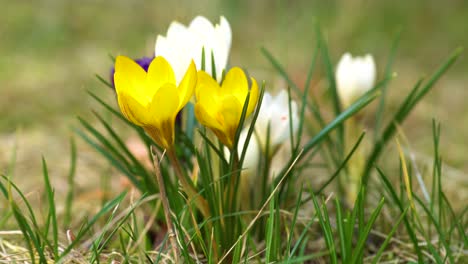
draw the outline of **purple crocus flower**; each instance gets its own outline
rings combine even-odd
[[[141,57],[143,58],[135,59],[135,62],[141,66],[145,71],[148,71],[149,66],[152,61],[155,58],[153,57]],[[112,67],[110,73],[110,80],[113,87],[115,88],[114,85],[114,77],[115,69],[116,68]]]

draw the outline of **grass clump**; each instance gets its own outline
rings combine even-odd
[[[94,113],[95,123],[79,118],[80,127],[75,129],[77,135],[91,146],[118,172],[126,177],[131,185],[131,190],[119,193],[104,203],[101,208],[83,219],[74,218],[76,160],[77,154],[75,143],[71,142],[70,172],[67,180],[69,191],[64,201],[57,199],[49,175],[47,162],[43,159],[44,202],[39,209],[32,206],[30,197],[17,186],[9,173],[2,175],[0,190],[4,199],[4,213],[0,220],[0,230],[0,261],[38,263],[56,262],[61,263],[294,263],[376,263],[389,261],[411,263],[462,263],[466,260],[466,207],[459,211],[454,210],[443,189],[443,163],[439,153],[441,130],[439,124],[434,120],[432,133],[434,146],[433,167],[424,175],[412,158],[408,143],[401,145],[396,139],[404,136],[400,129],[401,125],[415,107],[460,55],[459,49],[426,81],[419,80],[394,113],[385,113],[385,92],[392,79],[392,64],[396,43],[393,47],[384,78],[346,109],[342,109],[327,44],[319,29],[304,88],[295,84],[281,64],[266,48],[262,53],[288,84],[289,139],[282,148],[289,153],[281,158],[281,151],[269,152],[270,138],[266,138],[266,150],[261,151],[253,175],[255,184],[246,186],[241,182],[247,171],[243,166],[251,150],[248,145],[256,136],[255,127],[268,84],[263,82],[259,95],[259,101],[251,117],[247,118],[247,107],[244,106],[231,153],[227,156],[222,142],[196,121],[193,104],[183,109],[181,121],[176,127],[174,153],[165,153],[142,128],[130,122],[110,103],[94,94],[89,94],[103,109]],[[308,92],[317,66],[323,67],[327,84],[328,104],[317,104],[318,98]],[[132,152],[119,129],[135,134],[147,150],[146,159],[151,160],[155,166],[149,166]],[[376,129],[364,134],[360,120],[368,105],[382,94],[375,119]],[[347,195],[349,182],[347,176],[353,172],[353,166],[360,166],[359,183],[355,197]],[[300,99],[297,130],[294,127],[292,98]],[[193,195],[179,182],[186,179],[197,192]],[[197,204],[200,199],[206,202],[206,212]],[[386,151],[396,145],[397,156]],[[241,140],[243,126],[247,129],[245,140]],[[391,168],[390,160],[398,164]],[[59,213],[59,205],[66,208]]]

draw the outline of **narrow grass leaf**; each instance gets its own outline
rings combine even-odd
[[[128,192],[123,192],[120,194],[115,198],[111,200],[106,204],[104,205],[102,209],[91,218],[91,220],[84,224],[80,230],[75,237],[75,238],[69,246],[65,248],[57,260],[58,261],[59,261],[65,257],[81,240],[86,234],[103,215],[104,215],[115,208],[118,204],[120,204],[125,197],[127,193]]]
[[[45,188],[45,191],[47,195],[49,214],[48,216],[51,220],[52,228],[53,248],[52,248],[54,256],[54,259],[57,259],[59,255],[58,249],[59,245],[58,238],[58,227],[55,202],[54,194],[55,192],[52,187],[50,181],[46,162],[43,156],[42,159],[42,165]]]
[[[386,248],[390,242],[398,228],[401,222],[405,217],[409,207],[406,207],[397,220],[390,231],[387,235],[386,238],[380,247],[378,251],[372,261],[373,264],[377,264],[380,259]]]
[[[314,196],[312,192],[312,199],[318,219],[322,230],[329,253],[330,259],[330,263],[334,264],[338,263],[338,261],[335,244],[334,241],[333,232],[330,223],[329,219],[325,218],[328,217],[328,213],[325,214],[326,209],[326,205],[322,200],[322,206],[319,205],[315,195]],[[323,214],[322,212],[323,209]]]
[[[69,172],[67,178],[68,191],[65,200],[65,209],[64,216],[63,225],[65,228],[69,228],[71,222],[71,218],[72,210],[73,204],[72,206],[74,195],[74,181],[76,173],[77,152],[76,145],[74,138],[72,138],[74,137],[70,138],[70,163]]]
[[[376,142],[377,141],[381,126],[384,116],[385,102],[387,95],[387,89],[388,85],[386,83],[381,89],[382,93],[380,97],[380,101],[376,113],[376,123],[374,130],[375,132],[375,136],[374,141]],[[392,74],[392,68],[394,60],[400,39],[401,35],[401,30],[400,28],[397,32],[395,37],[391,46],[391,48],[387,62],[384,75],[387,78],[391,78]]]
[[[360,232],[358,241],[354,249],[352,258],[350,263],[360,263],[359,258],[361,256],[364,249],[365,244],[368,238],[368,236],[371,230],[374,223],[379,215],[382,208],[384,204],[384,198],[382,198],[368,220],[366,225],[362,231]]]
[[[392,185],[390,181],[384,173],[377,167],[377,171],[384,186],[390,196],[390,197],[393,202],[399,209],[402,214],[405,210],[405,209],[402,202],[398,197],[397,193]],[[405,226],[407,232],[413,245],[415,251],[418,257],[419,263],[422,263],[423,257],[423,255],[419,245],[419,243],[413,228],[409,220],[405,214],[403,219]]]

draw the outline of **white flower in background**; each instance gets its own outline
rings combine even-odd
[[[176,21],[172,22],[165,37],[160,35],[157,36],[155,47],[155,56],[163,56],[171,65],[175,73],[177,84],[181,81],[192,59],[193,59],[199,71],[202,65],[202,48],[204,48],[205,56],[205,71],[212,76],[212,60],[211,54],[213,54],[215,65],[217,81],[220,82],[223,71],[226,67],[231,44],[232,32],[228,22],[222,15],[220,18],[220,23],[215,25],[205,18],[201,16],[197,16],[192,21],[188,27]]]
[[[256,171],[259,161],[259,157],[260,153],[259,150],[259,146],[254,134],[252,134],[249,141],[246,152],[242,167],[247,173],[248,174],[253,174],[252,172]],[[248,127],[244,129],[243,130],[239,136],[238,149],[238,154],[239,158],[241,157],[242,153],[245,143],[248,132]]]
[[[267,134],[269,125],[269,156],[273,155],[281,144],[290,138],[290,122],[292,123],[292,132],[296,134],[299,124],[299,120],[297,112],[297,103],[291,100],[291,117],[289,112],[289,100],[287,92],[285,90],[281,90],[275,97],[271,96],[268,92],[265,92],[258,117],[255,124],[255,132],[263,152],[265,153],[266,149]]]
[[[260,157],[260,150],[271,159],[275,153],[282,144],[290,138],[290,120],[288,98],[287,91],[283,90],[273,98],[267,91],[264,95],[260,111],[255,126],[255,130],[250,138],[243,163],[243,170],[241,174],[240,187],[243,199],[248,199],[252,186],[255,186],[255,182],[258,178],[257,177],[258,172],[257,169]],[[299,120],[297,112],[297,102],[291,101],[292,132],[296,134],[299,124]],[[242,131],[239,137],[238,146],[238,151],[239,159],[242,154],[249,128],[247,125]],[[265,154],[266,148],[268,125],[270,126],[269,147],[269,153]],[[229,150],[225,147],[225,154],[228,159],[229,156]]]
[[[257,172],[257,168],[259,163],[260,153],[260,148],[257,140],[254,134],[252,134],[249,140],[245,156],[242,166],[241,176],[239,189],[241,190],[241,196],[244,202],[250,199],[250,191],[251,187],[255,185],[254,181],[258,178],[256,176]],[[239,160],[242,154],[249,128],[245,127],[241,132],[239,136],[238,146],[237,147]],[[224,146],[224,153],[226,158],[229,159],[230,157],[230,153],[228,148]]]
[[[337,91],[343,106],[347,107],[373,87],[376,79],[376,67],[372,55],[368,54],[363,57],[355,57],[353,58],[351,54],[345,53],[341,58],[337,66],[335,77],[336,79]]]

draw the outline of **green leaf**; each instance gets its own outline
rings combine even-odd
[[[45,191],[47,195],[48,205],[49,209],[48,218],[50,218],[51,219],[52,227],[53,247],[54,259],[57,259],[59,255],[58,246],[59,246],[58,237],[58,228],[56,210],[54,194],[55,193],[51,185],[48,173],[47,165],[45,160],[46,159],[42,158],[42,164],[44,180],[45,187]]]
[[[350,263],[360,263],[359,258],[363,253],[364,247],[367,240],[370,232],[374,223],[376,220],[384,204],[384,198],[382,198],[378,204],[376,209],[375,209],[371,215],[369,220],[368,220],[366,225],[363,230],[359,232],[359,238],[357,244],[354,249],[353,255]]]

